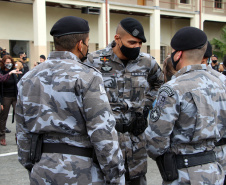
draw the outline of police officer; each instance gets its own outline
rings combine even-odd
[[[18,70],[22,71],[23,75],[27,73],[29,71],[29,67],[26,61],[27,60],[27,56],[25,52],[19,52],[18,56],[19,54],[19,59],[16,63],[15,65],[17,69],[20,69]]]
[[[53,37],[56,51],[50,53],[47,61],[25,74],[19,83],[18,101],[16,110],[17,126],[18,149],[19,161],[30,173],[30,178],[31,184],[125,184],[123,158],[122,153],[119,147],[118,138],[115,128],[115,121],[104,88],[102,78],[100,72],[93,68],[83,64],[81,60],[86,56],[88,51],[89,31],[88,22],[82,18],[71,16],[67,16],[57,21],[53,26],[50,33]]]
[[[10,53],[6,52],[6,48],[4,47],[2,48],[1,57],[0,58],[2,58],[6,55],[10,55],[8,54]]]
[[[217,78],[211,67],[201,64],[203,57],[207,47],[207,35],[202,31],[193,27],[185,27],[176,32],[171,41],[171,46],[173,49],[171,56],[174,68],[177,72],[174,75],[171,80],[166,83],[159,89],[157,101],[155,106],[151,112],[149,125],[145,132],[147,139],[147,148],[149,156],[157,162],[159,169],[164,180],[163,184],[223,184],[224,174],[222,168],[216,160],[215,153],[213,152],[214,142],[220,139],[223,135],[225,131],[220,129],[218,124],[226,119],[226,101],[225,86],[219,78]]]
[[[222,112],[224,115],[218,121],[218,126],[222,136],[224,136],[217,142],[215,142],[215,146],[214,150],[216,155],[217,162],[219,162],[223,168],[225,176],[224,185],[226,185],[226,151],[226,133],[225,135],[226,129],[225,124],[226,124],[225,120],[221,120],[224,119],[226,116],[226,111],[222,111],[221,114],[222,116]],[[213,69],[212,68],[212,72],[215,76],[217,78],[222,81],[222,85],[226,86],[226,78],[223,72],[222,74]],[[226,105],[226,100],[225,102],[225,107]]]
[[[114,41],[105,48],[90,54],[87,59],[86,63],[93,66],[101,71],[104,80],[104,84],[116,122],[116,129],[118,132],[119,140],[121,149],[122,149],[125,162],[126,172],[126,184],[136,185],[137,184],[146,184],[146,180],[145,175],[147,171],[147,155],[145,147],[146,142],[145,139],[144,131],[147,126],[147,122],[146,119],[148,111],[156,97],[157,91],[163,82],[163,75],[161,70],[155,59],[148,54],[139,52],[143,42],[146,42],[143,28],[140,22],[132,18],[126,18],[121,21],[117,27],[116,34],[114,37]]]

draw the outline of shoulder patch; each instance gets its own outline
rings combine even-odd
[[[157,107],[161,108],[160,109],[165,105],[165,100],[166,102],[167,97],[170,97],[174,95],[174,90],[172,89],[168,86],[162,86],[159,90],[157,101],[156,103]]]
[[[164,91],[165,92],[166,92],[169,97],[173,96],[174,94],[174,90],[170,87],[165,85],[161,87],[160,86],[159,93],[159,94]]]
[[[155,107],[155,108],[151,110],[150,114],[150,118],[152,122],[156,122],[159,118],[161,114],[161,111],[159,107]]]

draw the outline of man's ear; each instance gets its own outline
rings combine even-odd
[[[120,38],[120,35],[116,34],[114,37],[114,38],[116,42],[117,43]]]
[[[181,58],[183,51],[178,51],[176,56],[176,60],[180,60],[178,59]]]
[[[82,51],[83,45],[83,43],[81,39],[77,44],[77,47],[79,51]]]

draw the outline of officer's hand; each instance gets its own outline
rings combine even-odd
[[[1,106],[1,110],[3,110],[4,109],[2,104]]]

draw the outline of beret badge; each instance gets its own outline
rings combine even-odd
[[[139,33],[140,32],[136,29],[134,29],[132,33],[132,35],[136,37]]]

